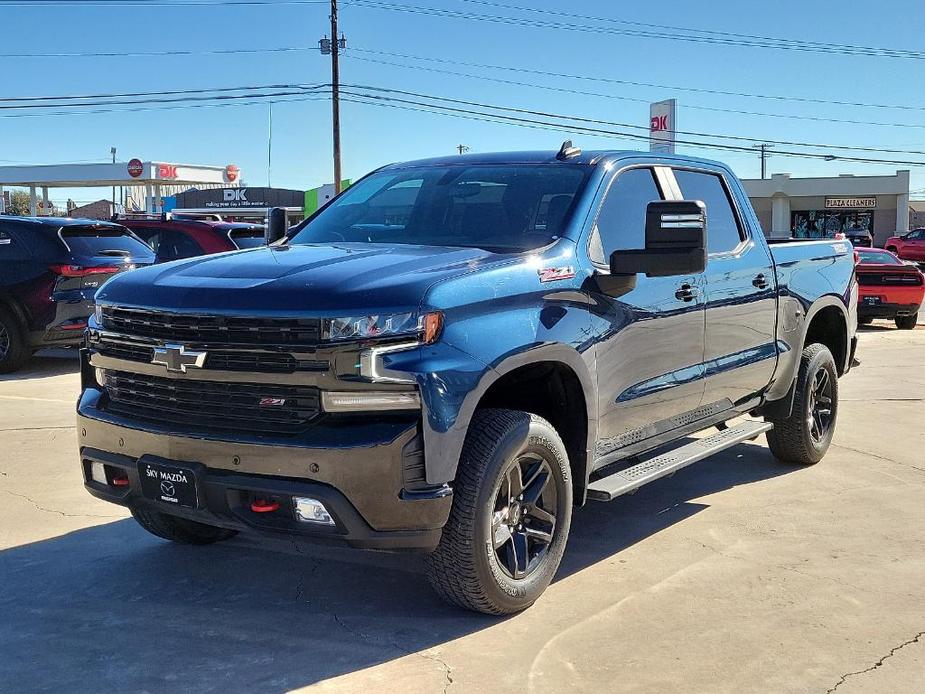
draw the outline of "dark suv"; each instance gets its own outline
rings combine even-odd
[[[248,248],[264,245],[265,226],[256,224],[219,221],[210,219],[175,217],[167,214],[154,216],[127,216],[117,219],[153,248],[156,254],[156,262],[163,262]]]
[[[139,266],[154,263],[154,255],[149,247],[129,230],[121,225],[93,220],[0,216],[0,373],[16,371],[35,350],[47,346],[69,346],[79,344],[93,308],[93,299],[97,288],[112,275]]]

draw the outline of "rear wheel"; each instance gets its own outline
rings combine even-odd
[[[572,507],[572,488],[567,453],[560,437],[550,423],[538,416],[514,410],[487,409],[475,413],[461,456],[451,512],[437,549],[429,556],[428,577],[434,589],[446,600],[461,607],[490,614],[510,614],[525,609],[541,595],[553,578],[563,555],[569,530]]]
[[[150,533],[164,539],[179,543],[199,545],[211,544],[228,539],[236,535],[236,531],[200,523],[141,507],[135,507],[130,510],[133,517],[142,527]]]
[[[0,373],[8,373],[16,371],[24,365],[31,353],[26,342],[25,333],[19,321],[9,312],[0,307]]]
[[[790,416],[785,418],[769,418],[775,427],[767,433],[767,440],[772,453],[780,460],[792,463],[813,464],[821,460],[829,448],[834,433],[838,407],[838,389],[837,372],[833,358],[828,348],[820,344],[811,344],[803,350],[799,371],[797,376],[795,398]]]
[[[915,328],[917,324],[917,313],[905,316],[897,316],[894,321],[898,329],[911,330]]]

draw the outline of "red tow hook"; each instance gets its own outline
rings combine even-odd
[[[127,475],[120,476],[113,476],[111,480],[112,486],[123,487],[130,485],[130,481]]]
[[[253,512],[258,513],[268,513],[276,511],[280,508],[280,502],[261,499],[257,499],[251,503],[250,507]]]

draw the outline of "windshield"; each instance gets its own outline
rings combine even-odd
[[[901,265],[902,263],[898,258],[889,252],[881,251],[860,250],[857,250],[861,263]]]
[[[365,242],[474,247],[502,252],[523,251],[542,247],[556,239],[564,229],[575,202],[592,168],[578,165],[557,164],[552,165],[486,166],[434,166],[372,174],[352,187],[322,210],[292,237],[290,243]]]

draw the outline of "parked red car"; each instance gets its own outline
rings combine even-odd
[[[856,250],[859,260],[856,269],[857,280],[859,285],[858,318],[860,323],[869,324],[875,318],[893,319],[899,329],[913,329],[916,325],[918,312],[925,296],[925,275],[913,265],[905,263],[893,253],[885,250],[861,248]]]
[[[154,249],[158,263],[179,259],[261,246],[265,243],[264,238],[265,226],[256,224],[217,221],[203,218],[175,217],[169,214],[152,216],[148,215],[127,215],[118,217],[118,222],[128,228]]]
[[[884,246],[888,251],[896,254],[900,259],[913,261],[919,263],[925,263],[925,228],[920,228],[899,236],[895,236],[888,238]]]

